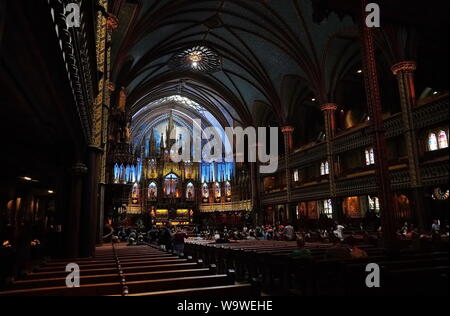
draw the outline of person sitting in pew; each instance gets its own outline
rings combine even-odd
[[[348,238],[347,241],[347,242],[350,247],[350,253],[352,258],[354,259],[358,259],[367,258],[369,257],[366,251],[358,247],[357,246],[357,240],[353,238],[353,239]]]
[[[294,250],[290,256],[294,259],[313,259],[312,254],[310,250],[305,248],[305,240],[303,235],[298,234],[297,237],[297,250]]]
[[[217,245],[218,244],[230,243],[230,241],[224,234],[220,234],[220,236],[216,241]]]
[[[185,231],[180,228],[177,228],[177,230],[175,234],[173,236],[173,243],[175,254],[179,255],[177,256],[182,256],[184,253],[185,244],[185,240],[187,237],[187,235]]]
[[[328,260],[338,260],[342,261],[352,259],[351,252],[349,248],[343,245],[342,241],[340,239],[336,238],[337,239],[334,239],[333,247],[327,249],[325,255],[325,259]]]

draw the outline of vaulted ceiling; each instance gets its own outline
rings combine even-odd
[[[126,36],[122,27],[114,38],[114,81],[127,88],[129,95],[129,105],[134,113],[147,103],[172,94],[181,94],[203,105],[213,113],[218,110],[230,117],[239,125],[255,124],[269,115],[281,124],[288,123],[292,108],[311,99],[311,95],[322,95],[326,100],[332,92],[334,83],[340,75],[358,61],[358,46],[354,45],[357,32],[350,18],[341,20],[336,16],[331,16],[320,25],[313,23],[313,9],[310,0],[285,1],[209,0],[183,1],[155,0],[132,4],[123,2],[124,9],[117,10],[119,21],[131,21]],[[207,74],[200,72],[171,69],[168,64],[173,55],[200,43],[216,50],[223,59],[223,71]],[[290,89],[294,83],[297,89]],[[336,45],[331,50],[330,45]],[[129,9],[134,6],[135,11]]]
[[[113,80],[117,85],[126,87],[128,94],[128,105],[133,115],[154,101],[172,95],[182,95],[202,105],[222,122],[227,121],[236,125],[279,124],[290,124],[309,108],[318,108],[319,103],[336,102],[340,82],[355,72],[361,63],[360,45],[358,39],[358,29],[351,16],[327,10],[321,16],[320,8],[335,5],[337,1],[311,0],[160,0],[131,1],[115,0],[112,12],[118,16],[120,25],[113,37]],[[206,73],[192,70],[170,68],[168,63],[174,55],[197,45],[204,45],[216,50],[223,59],[222,72]],[[389,36],[381,33],[378,43],[386,48],[386,66],[395,59],[395,49],[410,46],[409,38],[391,32]],[[352,78],[362,83],[361,78]]]

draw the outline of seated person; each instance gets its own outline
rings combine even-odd
[[[366,251],[356,246],[356,239],[350,239],[348,243],[350,247],[350,253],[352,258],[354,259],[358,259],[367,258],[369,257]]]
[[[334,242],[333,247],[327,249],[325,255],[325,259],[330,260],[340,260],[344,261],[345,260],[352,259],[351,253],[349,248],[345,247],[339,239],[335,239]]]
[[[294,250],[290,256],[295,259],[313,259],[312,254],[310,250],[305,248],[305,241],[303,237],[304,236],[297,236],[297,250]]]

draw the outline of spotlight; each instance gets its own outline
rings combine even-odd
[[[312,98],[311,100],[312,102],[316,102],[316,98]]]
[[[361,74],[363,72],[362,69],[358,69],[357,72],[359,74]]]
[[[26,176],[22,178],[23,180],[28,181],[32,181],[32,178]]]
[[[48,190],[48,194],[54,194],[54,191],[52,190]]]

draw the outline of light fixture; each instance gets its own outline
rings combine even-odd
[[[28,181],[32,181],[33,179],[29,177],[26,176],[22,178],[23,180]]]
[[[316,98],[312,98],[311,100],[312,102],[316,102]]]
[[[169,67],[173,69],[202,71],[200,72],[213,73],[218,72],[222,70],[222,59],[220,55],[213,49],[207,46],[203,45],[198,45],[193,47],[185,49],[182,51],[173,55],[168,64]]]
[[[48,190],[48,194],[54,194],[54,191],[52,190]]]
[[[361,74],[363,72],[362,69],[358,69],[357,72],[359,74]]]
[[[434,91],[433,94],[433,95],[437,95],[439,92],[438,91]]]

